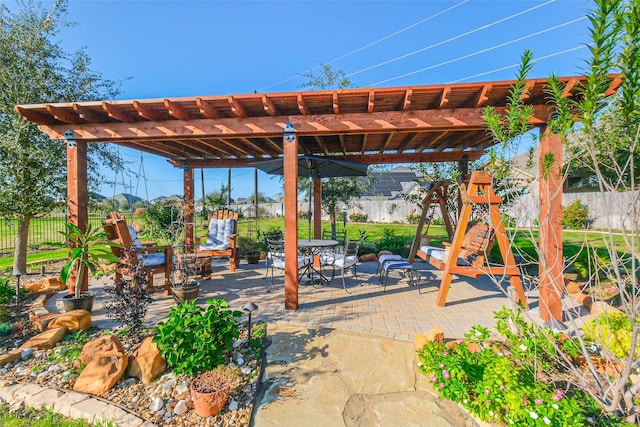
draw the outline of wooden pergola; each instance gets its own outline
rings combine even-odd
[[[297,155],[302,154],[328,156],[370,164],[466,161],[478,160],[494,142],[485,127],[483,109],[491,105],[499,113],[505,110],[508,93],[513,80],[478,83],[362,89],[129,100],[20,105],[14,109],[27,120],[38,124],[40,129],[52,139],[65,141],[67,145],[69,220],[81,227],[87,226],[87,144],[99,142],[108,142],[164,157],[174,166],[183,169],[187,223],[192,223],[194,192],[193,169],[247,167],[248,163],[276,158],[284,158],[284,188],[286,252],[285,281],[285,308],[298,308],[297,255]],[[562,186],[559,162],[555,162],[552,174],[540,174],[540,242],[543,249],[540,260],[542,319],[562,319],[562,239],[561,218]],[[547,130],[551,110],[544,93],[545,79],[527,80],[524,101],[533,107],[532,125],[541,129],[540,158],[550,153],[557,159],[563,158],[560,138]],[[317,178],[314,182],[314,234],[320,234],[320,205],[321,183]],[[564,77],[559,80],[565,84],[564,96],[572,98],[584,77]],[[621,81],[613,77],[607,94],[613,94]],[[187,230],[187,244],[194,244],[193,228]]]

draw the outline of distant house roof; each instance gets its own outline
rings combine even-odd
[[[377,196],[381,196],[387,199],[392,199],[396,198],[402,194],[410,192],[416,187],[417,181],[422,175],[406,167],[397,167],[390,170],[377,171],[371,172],[368,175],[374,178],[374,182],[370,188],[363,194],[362,198],[369,199]]]

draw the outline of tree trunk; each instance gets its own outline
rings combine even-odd
[[[15,272],[26,272],[26,261],[30,223],[33,215],[25,215],[22,219],[18,220],[18,232],[16,236],[15,243],[13,270]]]
[[[331,233],[332,239],[335,239],[337,230],[336,229],[336,222],[337,216],[335,212],[332,212],[330,215],[331,229]]]

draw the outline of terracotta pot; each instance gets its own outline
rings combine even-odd
[[[230,387],[228,385],[226,388],[210,393],[203,393],[196,390],[192,386],[190,389],[190,393],[193,401],[196,413],[203,417],[213,416],[219,413],[224,407],[227,400]]]

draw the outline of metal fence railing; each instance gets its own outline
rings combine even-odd
[[[29,249],[37,249],[43,246],[44,242],[63,242],[64,238],[60,232],[64,230],[67,216],[62,214],[35,218],[31,220],[29,231],[28,245]],[[1,219],[0,222],[0,256],[5,256],[10,255],[14,252],[15,246],[15,242],[18,231],[18,221]],[[105,214],[89,214],[89,223],[94,227],[102,227],[102,220],[106,217]]]

